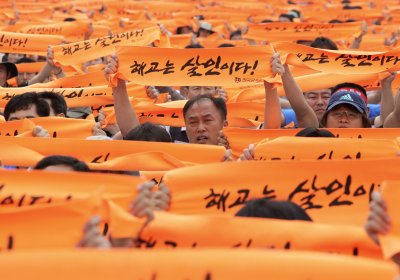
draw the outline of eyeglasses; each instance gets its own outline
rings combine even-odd
[[[361,114],[356,112],[350,111],[334,111],[330,113],[333,118],[338,119],[342,119],[344,115],[345,116],[350,120],[354,120],[360,118],[361,116]]]

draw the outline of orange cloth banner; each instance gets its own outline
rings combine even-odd
[[[135,141],[103,141],[68,139],[55,138],[51,140],[44,138],[4,137],[0,137],[0,142],[3,148],[0,147],[1,153],[0,159],[3,164],[10,165],[18,165],[29,166],[34,164],[43,157],[56,154],[73,156],[87,163],[95,169],[104,169],[113,163],[117,162],[125,157],[139,156],[142,155],[142,159],[138,161],[131,161],[125,164],[125,168],[120,170],[146,170],[145,167],[149,170],[156,171],[165,169],[154,169],[163,165],[157,163],[156,158],[163,159],[164,165],[170,166],[170,169],[175,166],[182,166],[184,161],[186,164],[219,162],[223,160],[225,153],[225,148],[221,146],[192,144],[188,145],[180,145],[172,143],[147,142]],[[23,157],[16,157],[16,152],[24,150],[27,154]],[[10,150],[11,145],[15,150]],[[32,157],[28,156],[30,154],[34,155]],[[101,168],[101,164],[106,165]],[[119,170],[114,168],[110,170]]]
[[[144,85],[159,85],[182,86],[196,85],[197,86],[240,86],[262,81],[262,78],[271,76],[270,61],[272,54],[272,48],[265,46],[212,49],[180,49],[140,47],[124,46],[117,49],[119,61],[119,67],[118,71],[111,80],[112,84],[116,85],[116,78],[127,80]]]
[[[243,149],[248,148],[249,144],[255,144],[265,139],[272,139],[284,136],[294,136],[302,129],[249,129],[232,127],[228,127],[223,130],[229,141],[232,151],[235,156],[239,156],[243,151]],[[338,137],[343,138],[355,138],[378,139],[396,139],[400,133],[400,129],[393,128],[373,129],[365,128],[367,129],[340,129],[331,128],[326,130],[328,130]]]
[[[380,235],[379,238],[381,244],[384,257],[388,259],[399,253],[400,253],[400,223],[399,216],[400,212],[398,200],[400,196],[400,181],[388,181],[383,183],[382,188],[382,195],[388,207],[387,211],[389,216],[391,220],[391,228],[390,232],[386,235]]]
[[[49,172],[35,171],[10,171],[0,170],[1,177],[0,202],[0,212],[9,211],[7,208],[14,209],[17,207],[25,208],[38,207],[35,205],[43,205],[55,202],[54,206],[66,201],[79,201],[87,198],[90,194],[101,192],[101,197],[105,200],[106,204],[102,205],[101,214],[109,226],[114,236],[129,236],[133,237],[139,231],[142,226],[142,222],[126,212],[136,195],[136,189],[138,185],[144,182],[143,178],[134,176],[107,174],[100,174],[76,172],[72,173]],[[69,180],[59,180],[63,176],[67,176]],[[84,224],[82,223],[78,229],[82,230]],[[58,220],[63,222],[63,220],[58,215]]]
[[[50,82],[46,83],[39,83],[31,85],[25,88],[28,90],[32,87],[33,88],[74,88],[87,87],[96,86],[107,85],[107,81],[105,78],[103,70],[80,75],[69,76],[54,80]]]
[[[361,24],[360,22],[336,24],[322,23],[324,24],[312,23],[284,22],[270,22],[272,23],[252,24],[250,22],[248,32],[243,36],[245,38],[257,40],[276,41],[285,41],[289,40],[294,42],[298,40],[311,40],[311,41],[320,36],[325,36],[331,39],[341,39],[350,37],[361,31]]]
[[[98,58],[110,55],[115,51],[115,47],[127,45],[138,45],[145,46],[150,44],[155,41],[160,39],[160,30],[158,26],[156,27],[149,27],[149,28],[133,30],[109,36],[97,38],[89,40],[56,46],[53,44],[52,48],[54,52],[54,61],[59,65],[71,65],[76,67],[79,69],[81,63]]]
[[[310,251],[316,251],[328,253],[333,252],[348,255],[376,258],[382,259],[380,246],[375,245],[367,235],[364,229],[360,227],[339,225],[329,225],[300,221],[289,221],[285,220],[235,217],[207,215],[178,215],[162,212],[156,212],[155,218],[144,230],[141,234],[141,246],[156,248],[208,248],[212,247],[247,248],[263,248]]]
[[[396,140],[392,139],[360,139],[338,138],[296,137],[281,137],[268,141],[263,141],[255,146],[255,160],[319,160],[342,159],[368,159],[391,158],[395,158],[399,152],[400,148]]]
[[[16,64],[17,69],[19,73],[25,73],[23,72],[31,73],[35,73],[40,71],[45,64],[45,62],[34,62],[30,63],[24,63]]]
[[[21,33],[32,34],[37,34],[58,35],[63,36],[66,38],[73,36],[75,37],[79,35],[83,41],[84,35],[89,29],[89,21],[62,21],[64,22],[59,22],[48,24],[22,24],[10,25],[4,28],[4,31]]]
[[[23,208],[38,205],[45,205],[51,203],[58,203],[85,199],[93,193],[101,191],[101,195],[104,199],[113,201],[126,210],[136,195],[136,189],[138,185],[144,182],[144,178],[136,176],[74,172],[54,172],[15,170],[12,171],[0,169],[1,178],[0,201],[0,214],[5,207],[10,208]],[[63,176],[68,180],[60,180]]]
[[[8,253],[4,253],[0,255],[3,278],[16,280],[27,279],[52,279],[65,280],[70,279],[83,280],[93,278],[100,280],[110,279],[110,275],[120,280],[137,279],[251,279],[258,280],[265,279],[266,275],[275,280],[298,279],[352,280],[356,279],[373,280],[393,280],[398,270],[394,264],[382,261],[336,255],[332,255],[310,252],[292,252],[280,251],[231,249],[211,250],[163,250],[143,251],[121,250],[102,250],[94,249],[76,250],[39,251],[41,250]]]
[[[35,54],[46,56],[47,54],[47,49],[49,45],[56,45],[60,44],[63,40],[63,36],[49,35],[45,35],[27,34],[7,32],[0,31],[0,52],[9,53]]]
[[[301,206],[316,222],[363,225],[366,218],[369,206],[369,196],[372,191],[378,189],[383,180],[398,180],[400,176],[398,170],[400,166],[400,159],[384,159],[380,160],[359,160],[355,161],[343,160],[321,161],[262,161],[240,162],[211,164],[181,168],[167,172],[164,177],[165,182],[171,190],[172,196],[171,212],[182,214],[200,214],[204,213],[215,214],[219,213],[231,215],[239,210],[248,200],[261,197],[282,200],[290,200]],[[290,176],[283,176],[283,174],[290,174]]]
[[[1,250],[37,249],[74,248],[83,236],[83,227],[93,215],[98,214],[101,203],[100,196],[93,196],[86,199],[82,199],[71,202],[66,202],[48,205],[42,205],[19,208],[8,208],[0,207],[0,226],[2,229],[0,232]],[[31,197],[32,201],[40,197]],[[10,196],[8,201],[12,201]]]
[[[92,135],[92,131],[95,124],[94,120],[89,120],[75,119],[55,117],[42,117],[40,118],[26,119],[15,121],[0,123],[0,136],[13,136],[28,137],[33,136],[32,133],[35,125],[41,126],[48,131],[51,137],[56,138],[85,138]]]
[[[384,52],[375,52],[353,51],[349,50],[343,51],[333,51],[313,48],[301,45],[284,42],[273,43],[274,48],[283,56],[288,56],[284,59],[288,64],[301,67],[307,67],[318,71],[322,71],[327,73],[344,74],[353,74],[356,72],[359,74],[367,74],[378,73],[386,71],[395,71],[400,69],[400,61],[399,48],[392,51]]]

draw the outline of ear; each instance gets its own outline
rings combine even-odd
[[[63,113],[59,113],[61,114],[57,114],[56,117],[59,117],[66,118],[65,114]]]
[[[223,126],[226,127],[228,126],[228,121],[226,120],[224,120]]]

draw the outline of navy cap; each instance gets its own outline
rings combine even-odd
[[[346,104],[350,105],[357,109],[357,111],[358,111],[363,114],[367,114],[368,109],[366,104],[363,100],[357,93],[350,91],[343,90],[339,90],[332,95],[330,99],[327,107],[327,111],[331,110],[335,107],[339,105]]]

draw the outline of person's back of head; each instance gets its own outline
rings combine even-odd
[[[38,93],[39,97],[43,99],[48,100],[51,108],[50,112],[51,111],[52,111],[50,115],[59,116],[65,117],[67,114],[67,108],[68,110],[67,104],[63,96],[59,94],[52,92],[47,92],[49,91],[45,92],[42,92]]]
[[[221,44],[217,47],[220,48],[235,47],[235,45],[228,43],[225,43]]]
[[[83,162],[73,157],[57,155],[52,155],[54,156],[48,156],[39,161],[34,168],[36,170],[59,171],[70,171],[89,172],[90,170],[88,166]]]
[[[237,212],[235,216],[244,217],[270,218],[272,219],[297,220],[312,221],[309,215],[301,207],[294,203],[290,201],[282,201],[270,200],[263,198],[251,200]]]
[[[320,36],[322,37],[318,37],[312,42],[310,46],[314,48],[317,48],[331,50],[338,50],[338,48],[336,44],[330,39],[326,37]]]
[[[203,48],[205,47],[198,43],[194,44],[192,44],[185,46],[185,49],[196,48]]]
[[[307,127],[309,128],[305,128],[298,132],[295,136],[300,137],[335,137],[335,135],[328,130],[324,129],[320,129],[315,127]]]
[[[124,140],[139,141],[161,142],[165,142],[169,143],[172,142],[171,136],[169,134],[164,128],[158,125],[153,124],[149,122],[146,122],[142,124],[137,126],[133,129],[129,131],[127,135],[125,135]]]
[[[44,99],[40,98],[38,94],[34,92],[26,92],[26,93],[12,97],[6,105],[4,111],[4,116],[6,121],[10,120],[10,115],[18,111],[22,111],[29,110],[32,106],[36,105],[36,112],[34,112],[35,116],[32,117],[42,117],[49,116],[50,108],[48,104]]]

